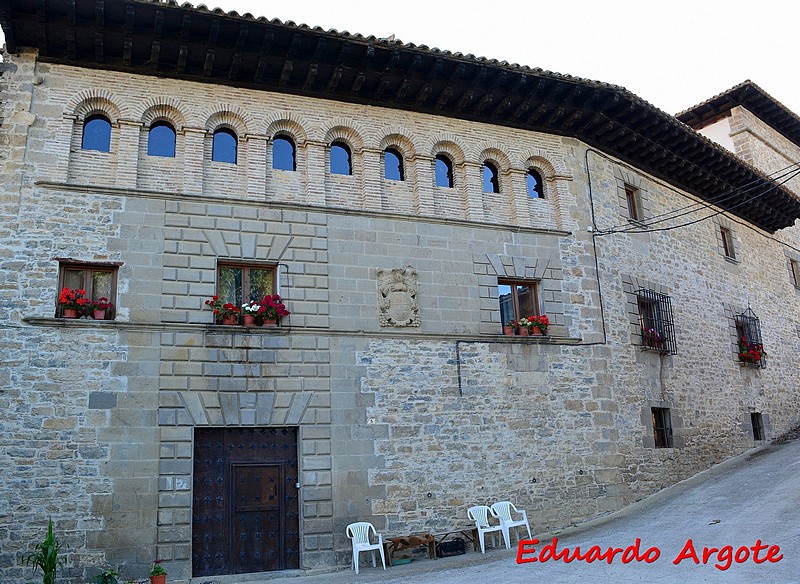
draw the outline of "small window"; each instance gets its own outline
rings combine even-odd
[[[624,188],[629,218],[634,221],[642,221],[642,215],[640,205],[640,198],[639,189],[625,183]]]
[[[543,181],[540,173],[536,170],[531,168],[527,172],[526,178],[527,184],[527,193],[530,198],[544,198]]]
[[[674,332],[673,316],[670,297],[666,295],[647,289],[639,289],[636,294],[639,316],[642,349],[670,354],[677,354]]]
[[[767,354],[764,348],[761,335],[760,325],[760,321],[752,310],[748,308],[746,312],[736,315],[734,319],[737,338],[737,355],[740,365],[757,368],[765,368]]]
[[[658,448],[673,448],[673,441],[671,421],[670,408],[651,408],[655,447]]]
[[[793,283],[796,288],[800,288],[800,262],[794,259],[790,260],[790,272],[792,279]]]
[[[237,164],[237,136],[233,130],[226,128],[220,128],[215,131],[213,135],[212,152],[212,161],[234,164]]]
[[[219,263],[218,268],[218,285],[217,294],[224,303],[229,302],[240,308],[243,303],[262,300],[266,295],[275,293],[275,285],[276,269],[274,265],[244,264],[229,264]]]
[[[175,157],[176,145],[176,133],[174,128],[170,123],[163,121],[158,121],[151,125],[148,135],[148,149],[147,153],[149,156],[168,157]]]
[[[116,307],[116,292],[118,267],[114,265],[83,263],[71,263],[65,262],[59,264],[59,272],[58,293],[65,288],[82,290],[86,291],[84,297],[94,302],[104,298]],[[113,319],[115,314],[114,308],[109,308],[106,314],[106,318]],[[63,313],[61,306],[56,309],[56,317],[61,317]]]
[[[501,324],[505,325],[512,321],[517,321],[521,318],[531,316],[537,316],[541,314],[539,292],[539,282],[506,281],[500,280],[498,284],[498,294],[501,319]]]
[[[453,173],[453,165],[450,159],[446,155],[440,154],[435,157],[435,185],[438,187],[449,188],[453,188],[454,184]]]
[[[338,141],[332,143],[330,149],[330,170],[331,174],[346,175],[352,175],[352,165],[350,148],[343,142]]]
[[[86,118],[84,122],[82,140],[82,149],[104,152],[110,152],[111,128],[111,124],[108,118],[103,115],[96,114]]]
[[[720,227],[720,234],[722,249],[723,253],[725,257],[731,259],[735,259],[735,255],[733,243],[733,239],[731,230],[725,227]]]
[[[384,153],[384,176],[386,180],[404,181],[404,172],[402,155],[395,148],[387,148]]]
[[[498,171],[496,166],[491,162],[485,161],[482,168],[483,188],[483,192],[498,193],[500,192]]]
[[[272,165],[274,169],[289,171],[296,171],[296,150],[294,141],[289,136],[283,135],[278,135],[273,139],[272,148]]]
[[[759,441],[765,440],[764,428],[762,414],[757,412],[751,412],[751,421],[753,433],[754,440]]]

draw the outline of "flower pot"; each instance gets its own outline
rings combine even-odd
[[[519,336],[529,336],[529,329],[526,327],[521,326],[519,329]]]
[[[63,310],[63,318],[74,319],[78,317],[76,309],[70,309],[66,308],[64,309]]]
[[[106,311],[103,309],[97,309],[93,311],[93,318],[96,320],[104,320]]]
[[[238,323],[238,319],[236,315],[233,315],[229,316],[224,316],[222,322],[223,325],[231,326],[232,325],[237,325]]]
[[[503,329],[503,334],[506,336],[512,336],[515,334],[514,331],[514,327],[509,325],[510,326],[504,326]]]
[[[163,574],[161,575],[153,576],[149,576],[151,584],[166,584],[166,576],[167,575]]]
[[[255,324],[255,316],[247,314],[243,315],[243,325],[246,326],[254,326]]]
[[[540,328],[533,327],[530,332],[531,336],[542,336],[543,334]]]
[[[276,327],[277,325],[277,320],[275,319],[265,319],[262,324],[262,326],[269,327]]]

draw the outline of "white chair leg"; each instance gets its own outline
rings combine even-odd
[[[380,554],[383,566],[383,569],[386,570],[386,566],[383,547],[382,545],[379,549]]]
[[[355,549],[353,552],[353,564],[356,575],[359,571],[359,555],[358,553]]]
[[[506,547],[508,549],[510,549],[510,538],[509,529],[507,526],[503,526],[503,529],[502,529]]]
[[[527,530],[528,535],[528,539],[532,539],[532,536],[530,528],[527,522],[525,525],[525,526]]]
[[[376,567],[376,560],[375,549],[371,550],[372,564],[373,567]]]
[[[485,535],[487,535],[483,532],[479,532],[480,539],[481,553],[485,554]]]

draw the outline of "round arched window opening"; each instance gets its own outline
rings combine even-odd
[[[111,124],[109,120],[105,115],[99,114],[93,114],[85,119],[83,127],[82,142],[82,149],[103,152],[110,152],[111,128]]]
[[[296,149],[295,144],[291,137],[284,135],[278,135],[274,137],[272,144],[272,165],[274,169],[289,171],[296,171]]]
[[[175,158],[176,142],[176,133],[174,128],[169,122],[163,121],[156,121],[151,126],[148,135],[148,149],[147,153],[149,156],[168,157]]]
[[[498,193],[500,192],[498,171],[496,166],[491,162],[485,161],[482,168],[483,186],[483,192]]]
[[[530,198],[537,198],[544,199],[543,180],[541,174],[536,169],[530,168],[527,172],[526,178],[527,186],[527,193]]]
[[[384,153],[384,176],[386,180],[405,181],[404,174],[403,159],[400,152],[394,148],[387,148]]]
[[[453,188],[454,184],[453,175],[453,165],[450,159],[443,154],[440,154],[435,157],[435,183],[437,187],[449,188]]]
[[[346,175],[352,175],[351,151],[348,145],[340,141],[336,141],[331,144],[330,151],[330,170],[331,174]]]
[[[212,150],[212,161],[225,163],[236,164],[237,160],[238,140],[235,132],[228,128],[220,128],[215,131],[213,135]]]

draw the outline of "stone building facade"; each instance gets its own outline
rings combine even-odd
[[[346,524],[367,519],[388,536],[466,525],[466,507],[508,499],[526,509],[536,532],[544,533],[609,513],[799,425],[800,273],[800,179],[767,176],[800,163],[800,138],[740,104],[726,113],[735,157],[620,88],[578,80],[567,101],[588,110],[601,99],[626,100],[643,115],[604,112],[608,132],[570,130],[575,114],[553,110],[539,130],[500,120],[501,111],[526,110],[480,85],[456,89],[450,106],[435,63],[428,72],[353,65],[351,93],[358,94],[359,66],[374,99],[339,97],[335,68],[323,84],[310,77],[318,55],[303,45],[312,32],[320,45],[351,44],[367,51],[415,55],[520,78],[532,100],[543,98],[535,83],[563,83],[550,74],[421,48],[159,3],[110,3],[103,24],[135,47],[125,66],[92,62],[78,49],[63,59],[40,36],[27,41],[25,4],[11,2],[0,20],[9,42],[0,77],[0,255],[2,454],[0,580],[24,582],[20,557],[51,517],[69,547],[66,579],[81,583],[100,565],[120,566],[123,574],[142,575],[153,558],[163,559],[174,582],[236,582],[236,572],[260,571],[223,554],[256,548],[214,539],[214,532],[241,533],[255,515],[270,541],[261,570],[324,570],[350,562]],[[186,24],[188,54],[200,22],[235,40],[232,25],[296,35],[298,47],[264,86],[233,82],[211,67],[205,79],[150,70],[134,58],[140,34],[155,35],[159,20]],[[219,291],[221,266],[270,269],[291,314],[276,329],[218,325],[203,302]],[[109,320],[64,319],[55,302],[69,267],[112,273],[116,308]],[[536,290],[538,310],[552,321],[548,337],[502,336],[500,298],[504,285]],[[237,479],[274,479],[281,509],[236,506]],[[379,100],[384,83],[399,96],[406,82],[440,104],[441,112]],[[753,324],[768,354],[762,367],[742,366],[737,338]],[[86,124],[94,115],[110,121],[109,151],[83,149]],[[175,156],[149,156],[148,135],[161,122],[175,128]],[[213,161],[214,133],[223,128],[237,137],[236,164]],[[294,171],[272,167],[277,137],[289,137],[296,146]],[[351,175],[332,173],[330,151],[337,142],[351,150]],[[387,148],[402,155],[404,181],[383,178]],[[444,154],[452,164],[453,187],[437,186],[436,157]],[[633,127],[647,115],[673,128],[663,136]],[[655,154],[651,163],[625,149],[631,135]],[[125,14],[141,19],[147,8],[155,10],[152,28],[128,27]],[[654,321],[670,345],[649,346],[644,331]],[[496,170],[500,192],[487,192],[482,178],[488,161]],[[541,196],[532,196],[527,183],[531,169],[541,178]],[[692,187],[695,174],[719,190],[713,194]]]

